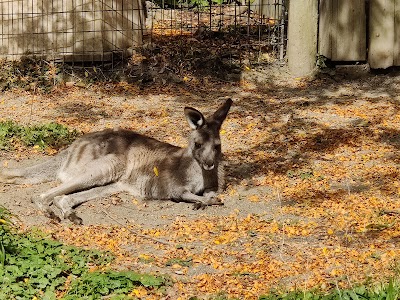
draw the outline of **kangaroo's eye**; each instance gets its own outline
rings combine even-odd
[[[201,147],[202,145],[200,143],[196,143],[194,144],[196,149],[202,148]]]

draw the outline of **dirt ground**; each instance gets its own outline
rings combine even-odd
[[[124,193],[86,203],[76,209],[85,224],[79,227],[64,221],[60,224],[53,224],[40,213],[30,201],[31,197],[57,184],[52,183],[29,186],[0,185],[0,203],[17,215],[23,227],[36,226],[49,232],[53,237],[75,245],[93,247],[113,251],[117,256],[115,267],[170,275],[174,281],[162,297],[166,299],[186,299],[190,296],[206,297],[221,294],[242,299],[251,299],[275,289],[346,287],[371,281],[383,280],[395,274],[399,249],[400,228],[397,218],[400,213],[399,193],[400,101],[400,77],[397,73],[375,74],[339,69],[334,73],[303,79],[289,77],[285,67],[274,66],[266,69],[246,70],[239,82],[218,83],[195,79],[174,85],[142,87],[121,83],[79,87],[71,83],[45,96],[22,92],[6,92],[0,95],[0,120],[13,120],[22,124],[57,122],[84,132],[116,127],[128,128],[183,147],[189,129],[183,114],[183,106],[193,106],[206,114],[211,112],[228,96],[235,101],[221,132],[223,150],[227,164],[227,188],[222,196],[224,206],[195,211],[190,204],[164,201],[142,201]],[[34,149],[20,149],[15,151],[0,153],[2,167],[29,165],[46,158],[47,154]],[[149,291],[144,291],[144,298],[156,297]]]

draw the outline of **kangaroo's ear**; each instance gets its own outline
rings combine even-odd
[[[203,126],[205,123],[205,119],[201,112],[193,108],[189,107],[185,107],[184,111],[185,115],[190,127],[194,130],[199,128]]]
[[[231,98],[227,99],[223,105],[213,114],[211,119],[219,125],[217,126],[221,126],[226,117],[233,102]]]

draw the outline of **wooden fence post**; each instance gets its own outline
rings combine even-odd
[[[291,0],[289,3],[289,13],[288,36],[288,64],[291,74],[295,76],[305,76],[310,74],[314,69],[316,65],[317,45],[318,13],[318,0]]]

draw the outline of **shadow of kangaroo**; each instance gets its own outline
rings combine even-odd
[[[189,136],[187,148],[182,148],[141,135],[132,131],[120,129],[109,129],[84,135],[54,157],[40,164],[31,167],[16,169],[4,169],[0,171],[0,182],[18,184],[34,184],[59,179],[61,184],[34,198],[32,200],[46,216],[59,222],[61,220],[51,208],[52,204],[59,209],[63,218],[67,218],[75,224],[82,224],[82,220],[74,211],[74,207],[93,199],[102,197],[119,192],[127,192],[136,197],[144,199],[167,199],[179,202],[194,203],[194,209],[204,208],[210,205],[220,205],[224,204],[215,196],[223,189],[224,181],[224,175],[221,150],[220,129],[232,104],[232,100],[228,99],[210,118],[206,119],[200,111],[190,107],[185,107],[184,114],[192,130]]]

